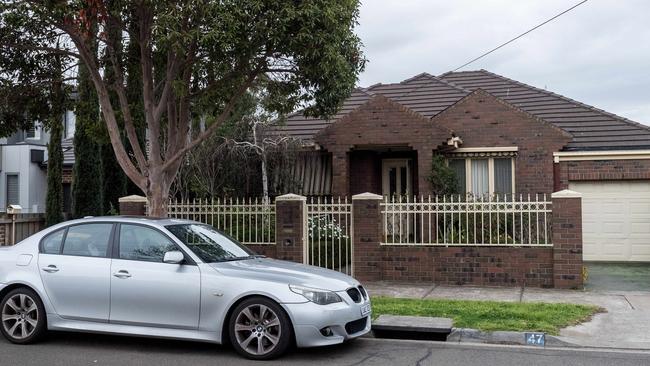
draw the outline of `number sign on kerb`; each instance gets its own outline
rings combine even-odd
[[[526,344],[528,345],[541,346],[545,346],[545,333],[525,333]]]

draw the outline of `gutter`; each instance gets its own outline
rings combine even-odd
[[[555,164],[564,161],[582,161],[605,160],[641,160],[650,159],[650,150],[621,150],[599,151],[580,151],[554,152],[553,155]]]

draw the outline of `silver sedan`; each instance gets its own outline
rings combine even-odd
[[[207,225],[187,220],[157,219],[125,217],[104,217],[71,221],[48,228],[14,246],[0,249],[0,290],[1,332],[11,342],[21,344],[36,342],[48,330],[92,332],[193,340],[217,343],[230,343],[239,354],[252,359],[270,359],[283,354],[291,344],[307,347],[337,344],[362,335],[370,331],[370,300],[365,290],[355,279],[335,271],[257,256],[238,242]]]

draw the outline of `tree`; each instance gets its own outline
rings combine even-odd
[[[458,181],[455,173],[447,164],[444,156],[438,154],[434,154],[432,162],[431,172],[428,178],[428,180],[431,186],[431,191],[436,195],[449,195],[458,193]]]
[[[359,0],[270,1],[266,0],[189,0],[180,5],[175,1],[128,0],[43,1],[3,0],[0,12],[0,46],[11,50],[26,49],[39,54],[59,53],[79,60],[87,69],[97,93],[101,110],[118,163],[127,176],[147,195],[149,215],[165,216],[169,188],[186,154],[216,132],[219,126],[230,118],[242,98],[261,78],[265,78],[266,109],[281,115],[303,106],[307,115],[326,117],[332,115],[353,89],[365,60],[360,50],[361,42],[352,30],[357,23]],[[124,80],[127,61],[121,50],[128,44],[137,44],[144,117],[147,133],[147,149],[141,148]],[[206,130],[189,140],[188,133],[193,120],[199,117],[206,118]],[[97,62],[92,45],[95,41],[110,54],[110,61],[105,65]],[[121,138],[118,113],[123,120],[125,133],[132,150],[130,154]],[[63,50],[52,47],[54,36],[65,36],[68,42]],[[115,82],[109,84],[104,77],[108,68],[115,72]],[[120,100],[117,106],[111,102],[108,90],[114,90]],[[22,69],[26,62],[11,63],[14,69]],[[2,75],[2,79],[12,84],[13,78]],[[91,24],[99,24],[99,31],[94,33]]]
[[[118,164],[110,144],[104,144],[100,146],[101,156],[102,178],[102,192],[103,202],[102,206],[105,214],[113,214],[117,212],[119,205],[118,199],[127,195],[127,184],[126,177]]]
[[[264,204],[270,202],[269,173],[269,161],[270,155],[298,149],[300,142],[293,138],[288,136],[267,136],[267,129],[275,122],[263,116],[251,116],[250,122],[252,133],[252,141],[232,141],[233,148],[241,148],[252,151],[259,157],[260,163],[260,169],[262,185],[262,196]]]
[[[73,141],[75,154],[75,163],[73,169],[72,196],[72,217],[77,218],[88,216],[99,216],[104,214],[103,203],[102,164],[100,147],[94,134],[98,129],[100,114],[95,90],[89,77],[88,71],[84,65],[80,65],[78,75],[78,98],[75,109],[76,117],[76,127]]]
[[[61,144],[62,138],[62,117],[65,110],[63,107],[65,96],[60,83],[52,84],[52,97],[49,101],[53,106],[49,124],[50,138],[48,145],[47,187],[46,202],[46,215],[45,222],[46,226],[51,226],[63,221],[63,198],[62,175],[63,153]]]

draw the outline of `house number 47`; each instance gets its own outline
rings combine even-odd
[[[528,345],[540,346],[544,346],[545,344],[545,333],[525,333],[526,343]]]

